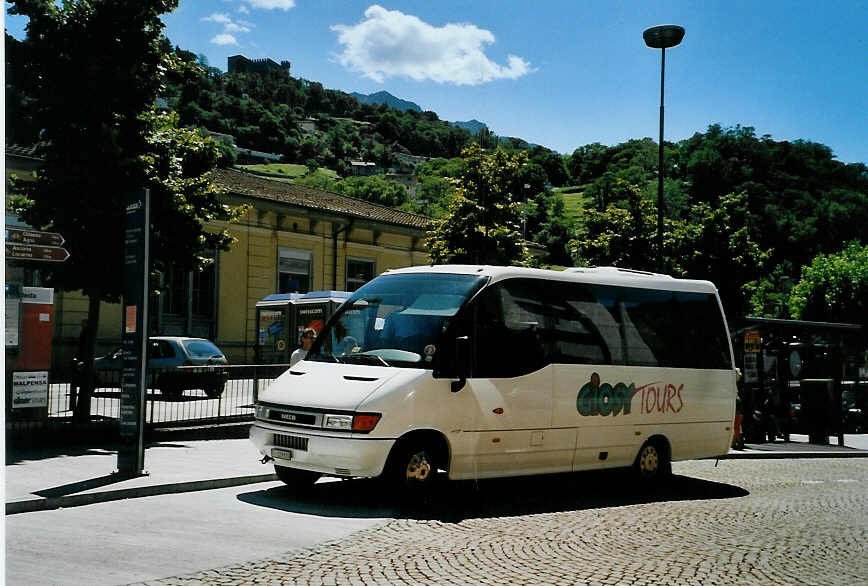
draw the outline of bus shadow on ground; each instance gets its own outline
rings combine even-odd
[[[357,479],[318,483],[300,495],[284,486],[240,494],[238,498],[245,503],[286,511],[328,517],[357,518],[406,518],[456,523],[466,519],[513,516],[586,510],[662,502],[737,498],[746,496],[750,493],[741,487],[675,474],[666,485],[653,489],[642,488],[628,471],[608,470],[576,473],[473,481],[441,482],[424,501],[416,503],[407,502],[377,480]]]

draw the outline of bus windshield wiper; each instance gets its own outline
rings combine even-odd
[[[353,354],[345,355],[344,358],[361,359],[370,361],[371,359],[379,365],[383,365],[389,367],[393,366],[382,357],[374,354],[361,353],[363,354]]]

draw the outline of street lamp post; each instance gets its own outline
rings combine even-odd
[[[660,25],[646,29],[643,33],[643,39],[648,47],[661,50],[661,80],[659,122],[658,162],[658,180],[657,255],[657,263],[659,272],[664,273],[663,246],[663,219],[664,215],[663,186],[663,150],[664,128],[664,90],[665,68],[665,49],[676,46],[683,40],[685,32],[683,27],[676,25]]]

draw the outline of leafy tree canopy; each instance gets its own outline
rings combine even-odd
[[[868,326],[868,246],[854,241],[849,243],[843,251],[836,253],[819,255],[807,266],[803,268],[800,281],[794,287],[789,299],[789,307],[794,318],[807,320],[852,323]]]
[[[703,202],[692,206],[686,219],[664,219],[664,261],[670,274],[679,277],[711,280],[717,285],[727,310],[735,314],[745,314],[748,302],[744,285],[762,274],[767,255],[757,244],[745,223],[746,201],[744,194],[731,194],[722,198],[721,205],[713,207]],[[639,187],[618,180],[616,187],[627,196],[627,206],[609,205],[605,211],[587,210],[585,225],[571,244],[575,263],[582,265],[616,266],[641,270],[656,271],[656,225],[657,209],[654,201],[643,197]]]
[[[90,299],[84,361],[89,371],[74,416],[89,418],[94,340],[99,318],[100,301],[117,301],[122,295],[124,258],[124,194],[146,187],[152,190],[152,257],[157,271],[170,265],[192,268],[211,256],[215,247],[228,247],[229,234],[204,231],[202,223],[212,220],[232,221],[240,212],[218,203],[218,190],[207,174],[216,164],[220,151],[212,140],[202,138],[196,130],[180,130],[175,115],[157,115],[152,109],[166,76],[183,75],[182,67],[164,52],[160,15],[176,8],[177,0],[71,0],[59,5],[52,0],[21,0],[10,6],[10,13],[27,16],[26,39],[16,48],[24,78],[19,86],[28,92],[30,111],[39,124],[44,162],[34,182],[12,185],[14,211],[32,227],[60,232],[66,239],[71,258],[55,267],[50,279],[53,286],[66,290],[82,290]]]
[[[386,179],[380,175],[365,177],[353,177],[345,179],[336,185],[336,191],[348,196],[391,207],[398,207],[407,201],[408,195],[407,190],[403,185]]]
[[[461,153],[467,164],[455,182],[446,217],[434,223],[434,227],[429,233],[429,250],[432,263],[481,264],[507,265],[527,263],[527,252],[521,240],[519,193],[523,167],[528,163],[525,153],[512,154],[500,149],[490,154],[485,153],[479,145],[473,144]]]

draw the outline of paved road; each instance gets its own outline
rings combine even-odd
[[[7,517],[7,565],[16,572],[8,576],[10,584],[37,583],[22,568],[41,561],[58,583],[88,563],[101,583],[144,582],[164,585],[277,583],[314,584],[828,584],[868,584],[868,459],[796,459],[786,460],[694,461],[675,464],[673,487],[653,495],[641,496],[626,475],[612,472],[491,481],[450,486],[422,509],[399,509],[384,502],[374,483],[361,481],[318,483],[311,495],[297,499],[275,482],[186,496],[207,503],[178,519],[179,509],[191,503],[163,497],[139,499],[138,509],[119,517],[116,529],[109,536],[93,530],[87,539],[94,545],[75,567],[55,566],[56,551],[75,535],[35,537],[33,520],[39,514],[49,536],[53,526],[74,526],[95,515],[113,515],[129,504],[115,503]],[[97,554],[107,543],[119,544],[110,562],[116,567],[135,566],[139,573],[102,573],[107,556]],[[183,533],[191,541],[188,547],[169,551],[159,545],[168,537]],[[182,566],[200,570],[171,571]],[[26,561],[22,547],[32,552]]]
[[[381,523],[384,519],[373,517],[355,518],[349,515],[344,518],[326,514],[306,514],[262,504],[260,494],[269,494],[278,502],[291,500],[284,485],[278,481],[197,492],[146,497],[45,511],[7,515],[5,519],[6,558],[6,584],[11,586],[72,585],[93,586],[123,584],[200,570],[303,549],[325,541],[337,539]]]

